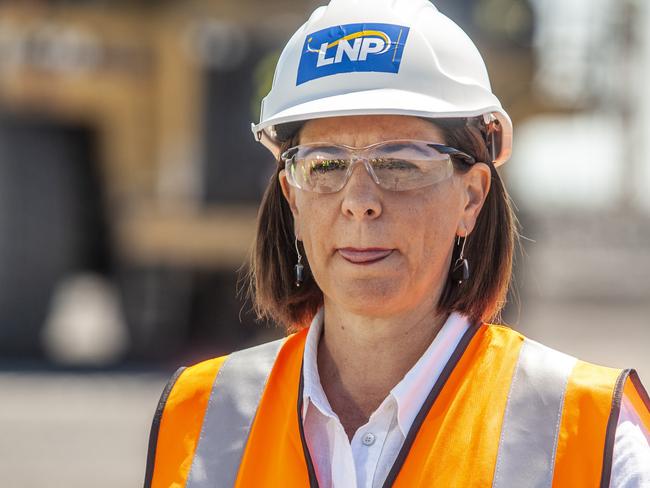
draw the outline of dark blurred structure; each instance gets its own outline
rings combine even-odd
[[[258,120],[259,103],[270,87],[275,63],[285,42],[317,2],[217,2],[196,0],[187,2],[63,1],[3,2],[0,6],[0,162],[3,206],[0,210],[0,354],[20,356],[41,354],[43,324],[52,312],[52,297],[58,286],[74,273],[97,273],[117,287],[121,316],[129,331],[128,356],[135,358],[170,358],[202,343],[206,356],[255,340],[257,330],[251,315],[235,295],[236,271],[244,261],[253,237],[256,208],[272,168],[269,153],[252,139],[249,122]],[[440,1],[436,4],[471,33],[484,50],[496,89],[515,117],[525,116],[532,70],[530,48],[533,24],[532,11],[525,0]],[[493,20],[511,18],[505,29]],[[502,65],[510,66],[506,79]]]
[[[9,116],[5,114],[0,121],[0,244],[0,325],[1,343],[15,352],[22,353],[33,350],[37,344],[34,339],[37,331],[44,322],[52,289],[62,275],[84,269],[92,269],[105,274],[109,269],[108,254],[108,239],[102,195],[102,186],[95,161],[97,151],[92,127],[70,125],[64,121],[28,116]]]
[[[292,23],[276,22],[271,32],[259,27],[257,20],[291,15],[286,5],[266,12],[256,5],[216,5],[212,2],[188,2],[181,7],[170,2],[4,2],[0,7],[0,170],[2,187],[0,217],[0,355],[39,356],[43,329],[56,287],[73,273],[97,272],[117,285],[123,317],[130,330],[130,356],[162,358],[181,352],[190,341],[204,342],[225,350],[255,336],[250,315],[242,314],[249,327],[237,325],[241,304],[236,304],[234,271],[243,263],[253,235],[256,206],[266,179],[268,156],[252,139],[249,126],[263,90],[254,70],[281,45]]]

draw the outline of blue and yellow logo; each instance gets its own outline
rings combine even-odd
[[[327,28],[308,35],[305,41],[298,69],[296,85],[315,79],[339,73],[354,72],[384,72],[397,73],[401,62],[401,58],[409,31],[408,27],[391,24],[373,23],[358,23]]]

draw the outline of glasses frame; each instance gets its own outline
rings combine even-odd
[[[382,187],[372,167],[369,163],[366,153],[382,145],[394,143],[422,143],[430,147],[443,154],[449,155],[451,162],[454,158],[465,164],[471,166],[477,163],[476,158],[456,148],[449,146],[429,141],[413,139],[395,139],[383,141],[362,147],[356,147],[347,145],[328,142],[316,142],[298,145],[287,149],[280,157],[283,162],[287,176],[287,180],[291,186],[307,191],[318,193],[335,193],[342,190],[348,182],[351,176],[354,166],[363,162],[367,172],[378,186]],[[294,156],[301,147],[317,147],[324,146],[346,149],[352,156],[352,162],[348,168],[342,185],[339,189],[331,192],[319,192],[302,188],[292,176],[289,166],[292,162]],[[390,191],[409,191],[407,190],[399,190],[387,189]]]

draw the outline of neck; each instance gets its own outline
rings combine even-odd
[[[325,326],[318,348],[318,366],[321,383],[333,409],[339,417],[350,439],[358,427],[364,424],[393,388],[414,365],[434,339],[448,317],[436,314],[434,306],[425,306],[388,317],[369,317],[350,313],[325,300],[324,309]]]

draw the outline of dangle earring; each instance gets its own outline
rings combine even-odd
[[[294,266],[295,276],[295,286],[300,287],[304,280],[303,272],[304,268],[303,264],[301,263],[302,259],[298,246],[298,240],[296,236],[295,242],[295,246],[297,254],[298,260],[297,264]]]
[[[469,265],[468,261],[464,256],[464,249],[467,236],[457,236],[457,246],[460,246],[460,252],[459,256],[454,263],[452,270],[451,276],[453,281],[454,281],[459,285],[470,277]],[[460,241],[462,238],[462,246]]]

